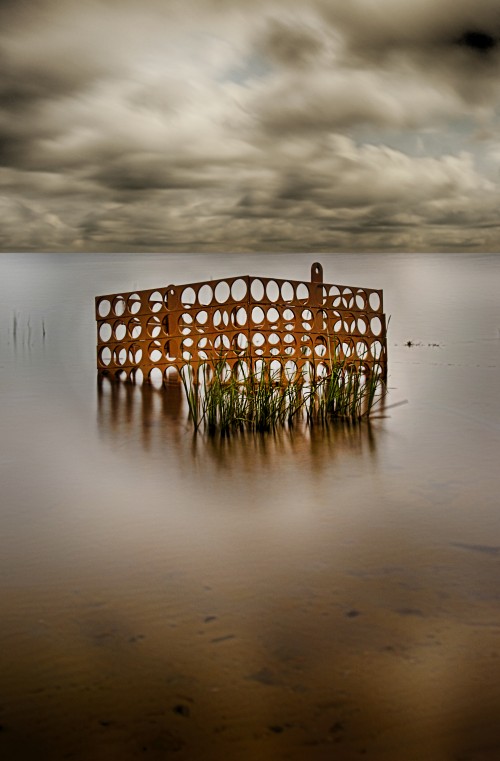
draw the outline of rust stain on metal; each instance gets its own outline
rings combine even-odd
[[[367,372],[377,369],[385,379],[387,372],[386,320],[383,311],[383,290],[324,283],[321,263],[313,263],[310,281],[243,276],[95,297],[95,305],[98,337],[97,352],[97,367],[99,374],[134,381],[140,369],[146,382],[154,369],[160,370],[165,381],[173,371],[179,372],[187,365],[191,366],[195,379],[201,365],[224,359],[230,369],[245,361],[252,371],[258,361],[282,365],[288,379],[303,373],[309,368],[317,369],[333,360]]]

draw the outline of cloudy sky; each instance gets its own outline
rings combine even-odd
[[[157,0],[0,0],[0,251],[393,251],[500,251],[500,0],[491,0]]]

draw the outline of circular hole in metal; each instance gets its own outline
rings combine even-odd
[[[292,284],[287,281],[281,284],[281,297],[283,301],[288,302],[293,301],[294,297],[294,290]]]
[[[328,296],[331,304],[334,307],[339,307],[341,304],[341,298],[340,289],[334,285],[330,287]]]
[[[278,383],[281,377],[282,367],[281,363],[277,360],[272,360],[269,367],[271,379],[273,382]]]
[[[354,332],[356,328],[356,321],[355,317],[351,314],[346,314],[343,321],[344,327],[345,332],[350,333]]]
[[[253,345],[259,347],[263,346],[265,342],[265,338],[263,334],[259,333],[254,333],[252,337],[252,341]]]
[[[257,301],[261,301],[264,296],[264,286],[261,280],[257,279],[253,279],[251,283],[251,292],[252,298]]]
[[[122,322],[118,322],[114,324],[114,333],[116,340],[122,341],[125,337],[127,332],[126,327],[126,325]]]
[[[196,295],[194,289],[191,287],[187,287],[182,291],[181,296],[181,305],[186,306],[193,305],[196,300]]]
[[[226,281],[220,281],[215,288],[215,298],[219,304],[225,303],[229,298],[230,294],[230,290],[229,285]]]
[[[234,301],[241,301],[246,297],[247,293],[247,284],[243,279],[239,278],[232,283],[231,290],[231,296]]]
[[[205,309],[201,311],[197,312],[195,319],[197,323],[201,325],[205,325],[207,323],[208,317],[208,313]]]
[[[316,340],[316,344],[314,350],[316,356],[322,357],[326,355],[327,351],[326,343],[324,339],[320,338]]]
[[[136,314],[140,311],[142,303],[139,293],[133,293],[128,296],[127,301],[127,309],[130,314]]]
[[[141,322],[139,318],[135,317],[135,318],[130,319],[128,324],[129,336],[133,339],[139,338],[142,333],[142,326]]]
[[[314,372],[314,368],[311,362],[308,361],[303,364],[302,369],[302,375],[306,383],[310,383],[312,381]]]
[[[357,308],[360,309],[365,309],[366,302],[366,298],[364,292],[362,291],[357,291],[355,299],[355,303]]]
[[[382,323],[379,317],[373,317],[370,322],[370,325],[372,333],[377,336],[381,334],[382,330]]]
[[[193,381],[193,368],[188,365],[183,365],[180,370],[180,374],[182,381],[190,387]]]
[[[178,322],[179,332],[185,335],[190,333],[192,328],[193,320],[193,315],[188,312],[184,312],[179,318]]]
[[[316,315],[316,319],[319,327],[320,324],[322,330],[325,331],[328,329],[328,313],[324,310],[319,310]]]
[[[150,294],[148,301],[149,305],[151,311],[155,313],[160,311],[163,307],[163,296],[159,291],[155,291]]]
[[[125,365],[127,360],[127,351],[124,346],[120,346],[115,348],[113,355],[114,363],[121,366]]]
[[[243,360],[239,360],[235,366],[234,365],[233,373],[235,373],[238,381],[243,381],[249,377],[249,366],[247,362]]]
[[[253,323],[258,324],[262,324],[264,321],[265,315],[263,309],[260,307],[254,307],[252,310],[252,319]]]
[[[161,344],[157,341],[154,342],[149,345],[149,359],[153,362],[158,362],[162,360],[163,356],[161,349]]]
[[[369,304],[371,309],[375,311],[379,310],[381,305],[381,301],[380,297],[378,293],[374,291],[370,293],[369,298]]]
[[[280,315],[278,311],[275,307],[271,307],[267,312],[267,320],[273,324],[277,324],[279,320],[280,316]]]
[[[285,375],[288,381],[293,381],[297,374],[297,364],[291,360],[288,360],[285,365],[284,369]]]
[[[142,358],[143,352],[141,347],[136,345],[132,345],[129,349],[129,363],[136,365],[140,362]]]
[[[148,335],[152,338],[158,337],[161,333],[161,323],[159,317],[153,316],[148,319],[147,326]]]
[[[99,358],[100,364],[106,367],[110,366],[111,360],[111,351],[109,347],[105,347],[99,351]]]
[[[354,304],[354,294],[353,294],[351,289],[349,288],[344,288],[342,294],[342,302],[344,307],[347,308],[351,308]]]
[[[217,335],[214,341],[214,348],[218,350],[226,350],[230,348],[230,341],[227,335],[223,334],[219,334],[221,335]]]
[[[368,347],[365,341],[357,341],[356,344],[355,348],[356,350],[356,354],[359,359],[364,359],[366,356],[368,352]]]
[[[233,319],[233,324],[240,326],[244,326],[247,322],[247,310],[242,307],[232,311]]]
[[[100,317],[107,317],[109,314],[111,308],[111,304],[109,300],[107,299],[102,299],[98,304],[98,313]]]
[[[267,284],[266,288],[267,298],[273,302],[277,302],[280,296],[280,290],[278,285],[275,280],[270,280]]]
[[[316,373],[317,377],[321,378],[325,378],[328,374],[329,370],[327,366],[324,362],[320,362],[316,367]]]
[[[100,326],[99,331],[99,336],[100,340],[104,341],[108,341],[111,337],[112,333],[112,329],[110,323],[104,323]]]
[[[235,341],[237,348],[242,350],[247,349],[249,343],[247,335],[243,333],[239,333],[236,335],[236,339]]]
[[[307,301],[309,297],[309,291],[308,287],[304,283],[300,283],[297,287],[296,294],[296,298],[300,301]]]
[[[231,369],[230,365],[226,362],[219,368],[218,369],[219,377],[221,378],[222,382],[226,382],[230,379],[231,375]]]
[[[212,302],[213,296],[212,288],[208,284],[204,284],[199,290],[197,296],[198,294],[198,300],[199,304],[204,305],[208,305]]]
[[[352,344],[344,341],[341,346],[342,348],[342,352],[345,358],[349,358],[352,354],[353,353],[353,349]]]
[[[123,296],[117,296],[113,301],[113,311],[116,316],[121,316],[125,313],[126,304]]]

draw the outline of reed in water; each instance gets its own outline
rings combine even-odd
[[[287,360],[257,360],[253,366],[247,359],[241,359],[231,368],[223,355],[214,361],[203,364],[196,373],[190,365],[186,365],[180,373],[191,419],[196,430],[203,428],[210,433],[220,432],[225,435],[237,430],[245,430],[262,432],[293,425],[298,418],[303,417],[309,425],[326,424],[336,419],[357,421],[369,416],[373,406],[387,393],[381,370],[376,364],[368,369],[365,365],[357,365],[347,360],[330,359],[311,364],[307,372],[287,372]]]

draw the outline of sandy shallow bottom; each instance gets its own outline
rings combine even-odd
[[[492,611],[491,590],[479,584],[498,561],[491,546],[450,547],[447,552],[418,553],[409,545],[385,548],[394,565],[377,565],[378,552],[360,564],[361,547],[346,545],[337,548],[348,571],[339,572],[337,563],[304,561],[304,555],[296,558],[297,571],[289,567],[277,576],[275,564],[263,562],[250,573],[250,583],[219,573],[217,567],[196,574],[184,568],[125,569],[99,583],[81,573],[55,581],[50,589],[18,588],[3,609],[13,627],[0,673],[1,717],[0,750],[2,759],[70,759],[102,761],[142,758],[221,759],[408,759],[437,761],[499,758],[500,740],[500,694],[499,625]]]

